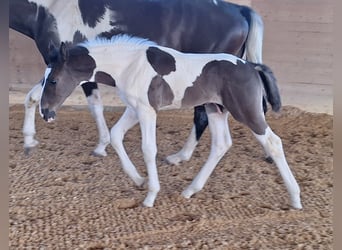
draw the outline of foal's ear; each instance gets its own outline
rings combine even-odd
[[[66,61],[68,56],[67,47],[65,43],[63,42],[61,42],[60,49],[60,55],[63,61]]]
[[[49,61],[52,62],[57,60],[58,52],[58,50],[55,45],[51,42],[50,42],[48,47],[48,51]]]

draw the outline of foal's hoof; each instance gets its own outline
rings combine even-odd
[[[168,156],[165,159],[166,163],[170,165],[174,165],[177,166],[181,163],[182,159],[176,154]]]
[[[137,183],[136,184],[136,188],[139,190],[146,190],[148,186],[148,182],[147,179],[143,178]]]
[[[91,154],[92,155],[96,157],[103,157],[107,156],[107,154],[104,150],[104,152],[100,152],[92,151]]]
[[[272,158],[272,157],[269,156],[265,158],[265,161],[268,163],[272,164],[274,161]]]

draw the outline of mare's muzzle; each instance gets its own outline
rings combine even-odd
[[[47,109],[41,109],[41,111],[43,115],[43,119],[48,122],[52,122],[55,119],[56,113],[55,111],[50,111],[50,110],[46,108]]]

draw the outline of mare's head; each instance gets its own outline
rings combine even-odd
[[[61,43],[60,48],[50,47],[49,64],[45,72],[40,107],[41,114],[46,121],[52,121],[55,117],[57,109],[61,106],[66,99],[80,83],[87,81],[90,79],[96,66],[94,59],[89,55],[89,51],[84,47],[80,46],[75,46],[68,48],[65,43]]]

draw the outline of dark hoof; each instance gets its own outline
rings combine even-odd
[[[35,152],[36,147],[26,147],[25,146],[24,151],[25,156],[30,156],[31,155],[34,150]]]
[[[48,122],[50,122],[54,120],[56,116],[56,115],[55,111],[51,111],[48,109],[41,109],[41,111],[43,115],[43,119]]]
[[[269,156],[265,158],[265,161],[268,163],[272,164],[274,162],[272,158],[272,157]]]

